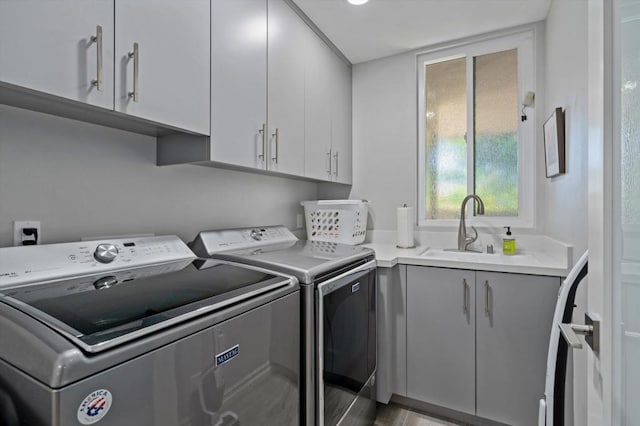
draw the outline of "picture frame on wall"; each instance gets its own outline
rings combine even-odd
[[[565,157],[565,132],[564,111],[560,106],[554,110],[552,115],[547,119],[543,125],[545,156],[546,177],[549,178],[561,175],[566,172]]]

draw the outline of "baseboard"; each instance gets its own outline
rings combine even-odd
[[[508,426],[508,425],[458,411],[432,404],[406,397],[393,394],[391,397],[390,402],[392,402],[426,414],[431,414],[450,419],[474,426]]]

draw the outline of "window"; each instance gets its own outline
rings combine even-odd
[[[485,216],[473,218],[472,202],[466,215],[478,224],[489,226],[510,225],[528,227],[534,226],[535,114],[531,108],[526,109],[527,121],[521,121],[522,100],[526,92],[535,91],[534,40],[534,29],[448,48],[431,51],[418,56],[419,91],[418,95],[419,151],[419,225],[450,225],[458,222],[461,202],[467,194],[477,194],[484,200]]]

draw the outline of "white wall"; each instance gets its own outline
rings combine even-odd
[[[349,198],[363,198],[370,201],[369,229],[396,229],[396,208],[405,203],[415,206],[417,194],[417,145],[415,53],[407,53],[353,66],[353,184]],[[332,198],[332,184],[320,184],[320,198]],[[343,186],[337,190],[346,191]]]
[[[134,233],[176,234],[190,242],[201,229],[268,224],[283,224],[292,229],[296,226],[296,214],[301,211],[299,201],[317,198],[317,184],[300,181],[190,165],[157,167],[155,163],[156,147],[155,138],[0,105],[0,247],[13,244],[13,219],[30,219],[42,221],[44,243],[76,240],[81,237]]]
[[[588,121],[587,113],[588,91],[587,76],[587,3],[582,0],[554,0],[547,19],[546,70],[545,113],[540,115],[540,127],[556,106],[565,108],[566,164],[566,175],[544,180],[545,188],[544,221],[546,234],[560,240],[573,242],[577,256],[581,255],[587,247],[587,127]]]
[[[544,191],[545,197],[544,212],[545,233],[553,238],[574,244],[574,255],[576,259],[587,249],[588,227],[588,195],[587,191],[588,173],[588,118],[587,29],[588,25],[587,12],[588,2],[581,0],[553,0],[546,22],[546,70],[545,113],[540,116],[540,125],[556,106],[565,108],[565,125],[567,169],[564,176],[544,180]],[[568,374],[568,380],[573,379],[574,419],[566,424],[587,425],[586,394],[587,350],[573,350],[573,378]],[[587,299],[586,294],[587,286],[584,282],[579,289],[576,299],[578,307],[574,312],[574,322],[583,323]]]

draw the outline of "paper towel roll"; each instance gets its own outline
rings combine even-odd
[[[405,248],[414,247],[414,233],[413,220],[414,218],[413,207],[407,207],[406,204],[404,206],[397,209],[397,235],[398,247]]]

